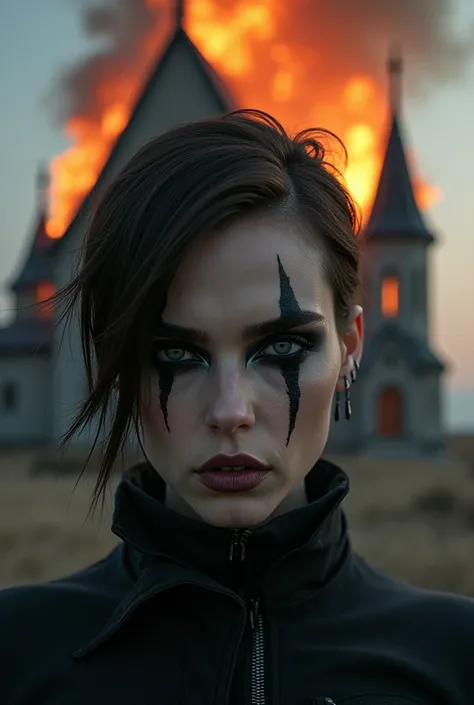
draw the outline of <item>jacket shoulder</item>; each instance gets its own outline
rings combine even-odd
[[[22,648],[22,659],[29,652],[33,658],[43,651],[46,637],[49,644],[57,643],[60,648],[72,651],[80,644],[88,639],[95,629],[99,629],[111,614],[122,597],[131,588],[132,580],[121,566],[123,559],[120,546],[102,560],[86,568],[67,577],[44,583],[0,589],[0,621],[2,638],[0,638],[0,660],[4,663],[18,655],[17,648]]]
[[[458,691],[459,702],[474,703],[474,671],[472,667],[472,650],[474,646],[474,597],[415,587],[390,577],[361,560],[358,565],[364,576],[364,586],[366,590],[363,600],[371,603],[372,607],[367,607],[379,628],[385,628],[390,635],[391,643],[397,644],[401,651],[410,651],[414,660],[425,665],[428,669],[437,674],[440,680]]]
[[[357,569],[363,577],[364,590],[367,597],[376,610],[402,613],[418,622],[429,621],[432,627],[441,630],[448,628],[452,630],[454,624],[458,624],[462,632],[464,625],[468,625],[471,630],[474,625],[474,597],[418,587],[404,582],[390,576],[368,564],[364,559],[358,557],[357,564]]]

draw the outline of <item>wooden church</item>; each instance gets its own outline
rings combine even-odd
[[[61,327],[54,329],[54,311],[32,305],[70,280],[92,207],[104,188],[144,143],[176,124],[199,118],[221,114],[236,107],[221,80],[188,36],[183,27],[183,2],[177,4],[176,29],[145,85],[127,126],[119,137],[93,188],[84,200],[62,239],[50,241],[45,232],[44,180],[42,176],[37,218],[19,271],[10,286],[18,305],[18,316],[11,325],[0,330],[0,446],[53,445],[66,430],[86,392],[86,380],[81,358],[77,324],[69,327],[65,335]],[[416,204],[405,152],[398,104],[392,100],[391,125],[383,167],[371,215],[365,230],[362,273],[366,315],[367,339],[359,377],[352,390],[353,417],[350,422],[340,422],[331,428],[328,449],[333,452],[354,452],[394,455],[436,455],[443,451],[443,428],[440,397],[443,366],[429,346],[429,250],[434,241]],[[90,429],[71,443],[78,452],[88,448],[96,430]],[[392,83],[400,78],[400,65],[391,64]]]

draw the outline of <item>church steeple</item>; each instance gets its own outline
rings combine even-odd
[[[402,76],[403,64],[401,56],[398,52],[391,52],[387,64],[390,86],[391,116],[391,127],[379,182],[370,217],[365,230],[365,236],[369,240],[376,238],[386,238],[390,236],[420,238],[429,241],[434,241],[433,236],[428,229],[416,202],[412,183],[407,161],[400,121]]]
[[[31,235],[29,246],[23,266],[19,274],[10,287],[15,293],[34,288],[40,282],[52,280],[52,268],[51,257],[52,241],[48,236],[46,231],[47,209],[47,192],[49,184],[49,175],[47,170],[42,164],[38,170],[36,179],[37,197],[37,212],[36,223]]]

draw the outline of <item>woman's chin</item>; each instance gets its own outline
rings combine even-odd
[[[201,520],[213,526],[224,528],[250,528],[263,522],[270,517],[275,510],[278,504],[276,501],[263,503],[261,498],[252,500],[250,497],[234,496],[233,497],[223,496],[216,497],[209,500],[198,502],[199,506],[194,505],[194,510],[199,516]]]

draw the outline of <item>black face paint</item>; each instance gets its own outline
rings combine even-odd
[[[289,427],[286,445],[289,444],[290,438],[295,426],[297,414],[299,409],[300,393],[299,381],[300,361],[289,365],[287,360],[282,359],[281,370],[284,379],[289,400]],[[280,313],[282,316],[301,312],[300,307],[291,286],[290,280],[285,271],[278,255],[277,255],[280,285],[280,301],[279,299]]]
[[[168,420],[168,409],[167,407],[169,396],[170,395],[175,377],[174,370],[170,367],[168,368],[162,368],[159,372],[159,380],[160,396],[159,394],[160,405],[168,432],[170,433],[170,428]]]
[[[166,427],[170,434],[170,428],[168,420],[168,404],[169,396],[171,392],[175,377],[174,368],[170,365],[169,367],[162,365],[158,371],[159,375],[158,379],[159,383],[160,395],[159,394],[160,407],[162,411]]]

